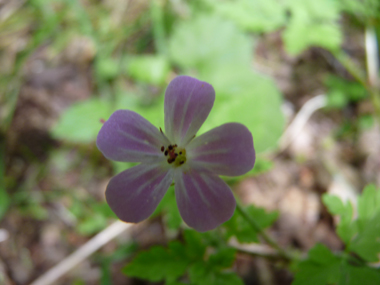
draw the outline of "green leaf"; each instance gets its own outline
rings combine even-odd
[[[340,221],[337,227],[337,232],[340,238],[347,244],[351,243],[350,242],[357,232],[357,227],[356,222],[352,222],[353,214],[353,207],[350,201],[345,204],[341,201],[339,197],[333,195],[325,194],[321,197],[324,203],[328,209],[331,214],[340,216]]]
[[[203,262],[199,262],[190,267],[189,274],[192,284],[203,285],[242,285],[244,284],[240,277],[233,273],[228,273],[216,272],[209,269]]]
[[[353,221],[353,222],[348,219],[348,216],[343,216],[338,226],[337,227],[337,233],[338,235],[347,246],[350,242],[351,242],[353,238],[358,232],[357,225],[356,221]]]
[[[255,32],[271,32],[281,27],[286,21],[286,11],[282,1],[274,0],[237,0],[239,1],[217,2],[215,4],[216,11],[222,15],[234,21],[239,27]]]
[[[379,269],[376,269],[365,266],[353,266],[348,263],[344,263],[341,269],[340,285],[356,285],[360,284],[365,285],[376,285],[380,284],[380,273]]]
[[[168,248],[165,248],[161,246],[156,246],[147,251],[138,254],[133,261],[126,266],[122,271],[129,276],[154,281],[166,280],[167,284],[175,284],[176,279],[184,274],[187,268],[192,264],[200,261],[203,262],[203,258],[206,250],[207,243],[204,242],[203,235],[193,230],[185,230],[184,233],[185,245],[176,241],[170,242]],[[219,260],[226,258],[227,255],[232,253],[230,251],[229,253],[219,254]]]
[[[356,284],[371,285],[380,284],[380,270],[372,268],[362,264],[355,265],[351,256],[343,256],[339,257],[330,252],[330,250],[323,245],[318,244],[309,251],[308,258],[300,263],[292,285],[328,285],[332,284],[347,285],[358,285]]]
[[[252,45],[250,39],[244,34],[234,25],[219,18],[213,15],[204,15],[191,20],[186,21],[179,23],[176,27],[170,40],[169,51],[171,57],[175,63],[186,69],[196,68],[198,71],[205,70],[214,70],[228,64],[234,63],[249,66],[251,61]]]
[[[223,248],[214,254],[210,255],[209,260],[209,265],[216,270],[231,267],[235,259],[236,250],[233,248]]]
[[[167,77],[170,71],[170,66],[166,58],[160,56],[150,55],[146,55],[142,56],[131,57],[128,61],[127,68],[126,68],[128,75],[137,80],[143,82],[156,85],[160,85],[165,83]]]
[[[311,46],[319,46],[334,51],[338,49],[342,41],[342,35],[341,30],[338,24],[339,14],[339,10],[336,1],[332,0],[322,0],[318,1],[310,0],[290,0],[286,2],[291,12],[291,19],[283,35],[283,37],[287,51],[292,54],[297,54]]]
[[[299,270],[296,274],[292,285],[313,285],[336,284],[339,280],[339,272],[341,261],[338,257],[331,253],[329,249],[323,245],[318,244],[309,251],[307,259],[299,264]]]
[[[355,252],[364,259],[370,262],[375,262],[379,260],[380,246],[380,190],[373,185],[367,185],[363,191],[362,195],[358,199],[358,214],[357,225],[358,235],[356,235],[349,246],[349,249]]]
[[[272,80],[253,72],[250,68],[242,66],[230,65],[210,73],[205,74],[200,78],[212,84],[216,91],[216,100],[209,116],[199,132],[201,133],[228,122],[236,122],[244,124],[251,132],[253,136],[255,147],[257,153],[268,151],[276,147],[278,140],[283,132],[285,121],[281,108],[282,100],[281,95]]]
[[[358,199],[358,211],[359,219],[362,220],[367,220],[372,218],[376,213],[380,211],[380,190],[376,189],[375,185],[372,184],[365,187],[362,194]]]
[[[364,25],[368,25],[368,23],[374,22],[378,22],[380,18],[380,16],[378,12],[380,8],[380,2],[377,0],[364,0],[360,1],[354,0],[341,0],[337,2],[339,3],[342,10],[351,14],[361,21]]]
[[[74,104],[65,111],[52,131],[52,135],[56,138],[76,143],[88,143],[94,141],[102,125],[100,119],[108,119],[112,111],[110,104],[106,101],[94,98],[86,101]]]
[[[342,91],[338,90],[332,90],[334,91],[330,91],[327,95],[327,106],[331,108],[335,108],[340,109],[344,107],[348,104],[348,101],[345,95]]]
[[[334,195],[324,194],[322,197],[323,202],[326,206],[331,214],[336,215],[343,215],[347,213],[347,209],[343,203],[340,198]]]
[[[358,199],[358,217],[356,220],[352,220],[353,216],[353,209],[350,202],[343,204],[338,197],[327,195],[323,195],[323,201],[331,213],[340,216],[340,221],[337,228],[337,233],[345,243],[350,251],[354,252],[367,261],[371,262],[375,262],[379,260],[380,246],[380,190],[373,185],[368,185],[363,191],[362,195]]]
[[[206,250],[207,245],[204,241],[201,234],[198,232],[194,230],[185,230],[184,233],[184,237],[186,244],[186,253],[189,259],[193,261],[200,260],[202,260]]]
[[[328,106],[335,108],[342,108],[346,106],[350,102],[356,102],[365,98],[369,95],[366,90],[360,83],[347,80],[334,75],[328,75],[324,81],[324,83],[328,89]]]
[[[225,273],[217,274],[215,278],[215,285],[244,285],[244,283],[242,279],[235,273],[231,273]]]
[[[209,238],[217,238],[214,233],[211,237],[209,233],[199,233],[193,230],[185,230],[183,234],[185,245],[176,241],[170,242],[168,248],[160,246],[156,246],[147,251],[138,254],[122,271],[130,277],[136,277],[153,281],[160,281],[165,280],[167,284],[179,284],[177,279],[188,271],[191,284],[217,284],[243,284],[241,280],[236,274],[225,271],[232,266],[235,258],[236,250],[232,248],[214,244]],[[205,258],[206,248],[214,252]]]
[[[227,238],[234,236],[242,243],[258,242],[258,238],[257,233],[250,225],[241,215],[237,210],[235,212],[231,219],[223,224],[227,229],[226,234]],[[248,213],[255,220],[262,230],[271,226],[275,222],[278,217],[279,213],[275,212],[267,213],[263,208],[257,208],[253,205],[249,205],[246,209]]]
[[[205,285],[234,284],[243,284],[242,280],[234,273],[228,273],[223,271],[223,269],[228,268],[232,266],[235,258],[236,250],[232,248],[221,248],[220,250],[209,256],[208,260],[205,261],[203,260],[197,262],[192,265],[189,270],[190,278],[193,284]]]
[[[133,261],[123,268],[123,273],[131,277],[135,277],[155,282],[163,280],[171,281],[175,281],[176,279],[184,274],[190,262],[186,257],[186,249],[184,245],[176,241],[174,241],[169,243],[169,248],[165,248],[161,246],[155,246],[144,252],[139,253],[134,259]]]
[[[350,250],[356,253],[364,259],[370,262],[376,262],[379,260],[380,246],[380,211],[370,219],[364,222],[360,223],[358,227],[359,229],[359,233],[353,240],[349,246]]]

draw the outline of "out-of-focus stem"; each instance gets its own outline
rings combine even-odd
[[[380,99],[378,79],[379,65],[379,60],[378,47],[376,35],[374,28],[370,26],[366,28],[365,35],[365,42],[366,52],[367,66],[368,80],[370,87],[372,91],[371,93],[372,99],[376,109],[379,120],[380,120]]]
[[[81,262],[87,258],[101,247],[120,234],[125,231],[132,227],[132,224],[124,223],[120,221],[116,221],[101,232],[99,233],[83,245],[77,250],[73,253],[61,261],[55,266],[31,283],[31,285],[45,285],[56,284],[58,279],[60,278],[69,271],[77,266]]]
[[[295,140],[296,140],[303,128],[306,124],[315,111],[325,107],[327,104],[327,100],[326,95],[322,94],[314,97],[308,100],[302,107],[294,118],[293,120],[281,137],[279,141],[280,152],[285,149]]]
[[[369,84],[374,87],[378,86],[378,77],[379,63],[378,46],[375,31],[373,27],[367,27],[365,33],[365,43],[366,53],[367,69]]]
[[[277,242],[272,239],[269,235],[266,234],[256,222],[247,212],[237,200],[237,204],[236,208],[237,210],[256,232],[258,232],[265,241],[266,242],[278,252],[278,255],[285,259],[289,261],[294,259],[291,254],[287,252],[277,244]]]

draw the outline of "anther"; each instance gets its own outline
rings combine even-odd
[[[165,157],[166,156],[168,155],[168,151],[166,150],[164,153]]]
[[[173,148],[172,144],[171,146],[170,144],[168,147],[169,150],[172,150]]]
[[[182,155],[182,151],[180,151],[179,154]]]
[[[185,161],[180,161],[179,163],[180,165],[184,164]]]
[[[179,154],[175,153],[175,157],[179,156],[177,155]]]
[[[164,148],[165,150],[164,146],[161,146],[161,152],[164,152]]]

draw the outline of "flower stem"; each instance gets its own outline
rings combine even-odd
[[[278,251],[279,256],[289,261],[294,259],[292,255],[287,252],[277,244],[277,242],[270,237],[267,233],[265,233],[257,223],[248,213],[238,201],[237,202],[236,209],[255,231],[260,234],[263,239],[271,246]]]

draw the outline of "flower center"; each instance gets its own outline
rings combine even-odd
[[[162,145],[161,150],[167,158],[167,162],[170,164],[172,164],[177,167],[183,165],[186,161],[186,150],[183,148],[179,148],[176,143],[175,145],[170,145],[165,149],[164,145],[163,147]]]

